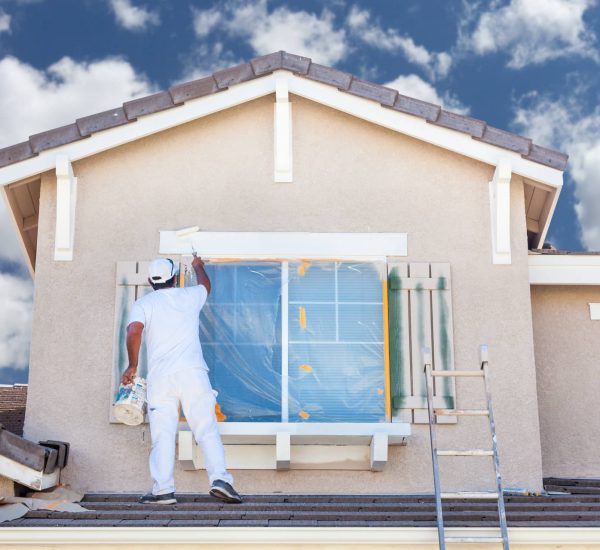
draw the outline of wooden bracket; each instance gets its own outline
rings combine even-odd
[[[71,261],[73,257],[74,232],[76,200],[77,180],[73,173],[72,165],[67,155],[60,155],[56,157],[56,221],[55,244],[55,252],[54,259],[57,261]]]
[[[288,86],[287,78],[277,77],[275,84],[276,100],[274,108],[274,179],[276,183],[290,183],[293,181],[292,176],[292,107],[289,101]]]
[[[375,433],[372,438],[370,449],[370,463],[371,471],[383,471],[388,459],[388,435],[385,433]]]
[[[511,264],[510,223],[510,184],[512,171],[509,159],[503,159],[498,164],[494,173],[493,179],[489,184],[490,210],[492,245],[492,260],[494,264]]]
[[[277,470],[290,470],[291,454],[291,434],[288,432],[278,432],[276,435],[276,466]]]

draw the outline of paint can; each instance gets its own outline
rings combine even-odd
[[[146,412],[146,380],[142,378],[136,377],[133,384],[120,385],[113,408],[113,413],[116,420],[130,426],[138,425],[143,422]]]

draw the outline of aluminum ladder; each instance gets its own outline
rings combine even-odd
[[[429,426],[436,507],[436,514],[439,546],[440,550],[445,550],[447,542],[452,543],[502,543],[504,550],[509,550],[508,534],[501,476],[500,469],[489,379],[488,364],[488,348],[484,344],[480,348],[480,370],[449,371],[432,370],[431,349],[423,348],[424,368],[426,379]],[[500,537],[445,537],[442,500],[455,498],[470,499],[497,499],[498,508]],[[438,458],[448,456],[479,457],[492,457],[496,480],[496,491],[490,492],[456,492],[446,493],[441,491]],[[454,416],[488,416],[491,435],[491,450],[474,449],[458,450],[441,450],[437,448],[436,437],[436,417],[441,415]],[[433,377],[478,377],[483,378],[486,398],[486,409],[459,409],[433,408]]]

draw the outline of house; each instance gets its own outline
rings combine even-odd
[[[436,369],[479,369],[479,345],[488,345],[495,419],[504,486],[541,491],[544,477],[600,477],[596,440],[600,418],[593,410],[600,387],[594,371],[600,350],[600,255],[560,253],[542,248],[563,182],[566,156],[521,137],[292,54],[277,52],[34,136],[0,152],[0,182],[36,284],[25,438],[70,441],[72,454],[62,480],[83,491],[140,492],[150,487],[146,462],[151,438],[147,424],[131,427],[116,423],[110,409],[124,364],[123,332],[130,304],[148,290],[146,263],[159,254],[181,262],[181,284],[192,284],[187,267],[193,247],[208,260],[214,290],[201,318],[200,335],[223,417],[220,427],[237,486],[245,493],[413,493],[433,490],[422,348],[431,347]],[[175,475],[179,492],[206,491],[202,459],[182,418]],[[450,490],[482,490],[494,485],[492,466],[485,458],[445,462],[443,481]],[[450,417],[437,427],[440,446],[459,448],[489,445],[488,426],[479,419]],[[436,385],[435,406],[475,408],[482,405],[482,387],[466,378]]]

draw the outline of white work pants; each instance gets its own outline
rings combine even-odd
[[[148,406],[152,445],[149,463],[151,476],[154,482],[152,492],[156,495],[175,492],[174,475],[175,448],[179,416],[179,402],[181,402],[183,412],[197,443],[202,449],[208,476],[211,484],[219,478],[229,483],[234,482],[225,465],[224,450],[218,429],[215,413],[216,400],[207,373],[204,369],[184,369],[156,379],[149,378],[147,392]]]

